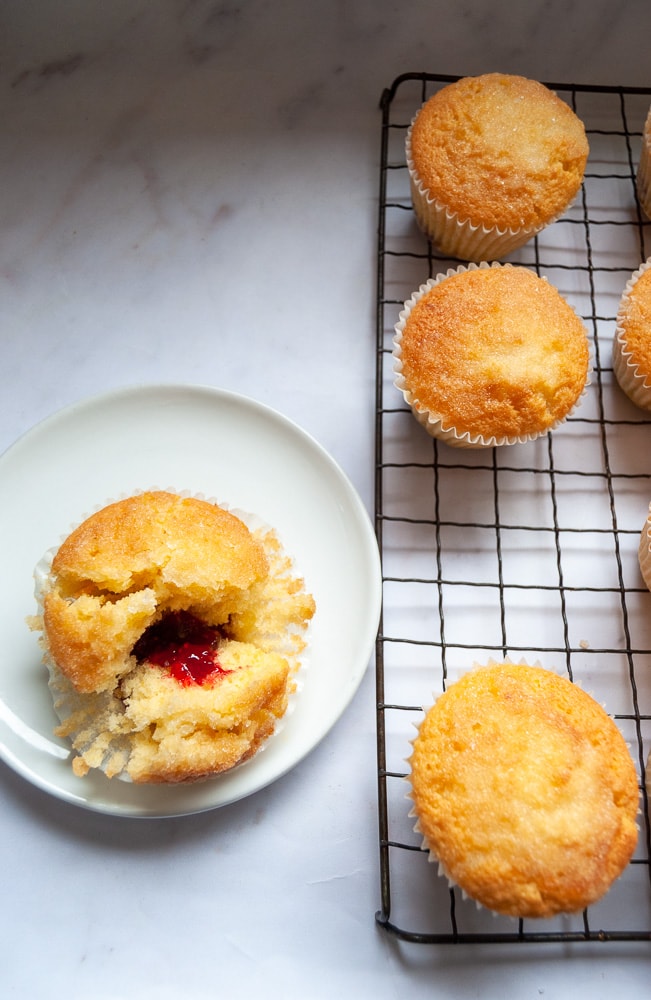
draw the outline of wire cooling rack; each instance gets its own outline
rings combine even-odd
[[[565,216],[507,259],[529,267],[555,285],[584,319],[591,341],[593,371],[587,396],[562,427],[538,441],[497,449],[465,451],[434,441],[416,422],[393,384],[392,336],[403,302],[428,278],[460,263],[441,256],[417,228],[411,205],[404,150],[407,127],[421,103],[454,77],[418,73],[399,76],[381,97],[382,120],[377,277],[376,528],[383,566],[383,609],[376,647],[379,817],[381,905],[376,922],[403,940],[431,943],[651,940],[650,829],[644,770],[651,743],[651,597],[639,574],[637,547],[651,497],[651,416],[632,405],[615,383],[610,349],[620,295],[629,276],[651,252],[651,226],[636,201],[635,173],[651,89],[610,88],[548,83],[584,121],[591,150],[581,192]],[[515,920],[490,914],[450,887],[428,860],[409,814],[406,758],[424,710],[444,688],[474,664],[509,656],[563,672],[595,696],[616,719],[638,768],[641,794],[640,837],[632,863],[603,899],[582,914],[545,920]]]

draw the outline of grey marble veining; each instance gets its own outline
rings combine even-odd
[[[3,0],[0,11],[0,453],[38,421],[79,399],[120,386],[149,382],[209,383],[250,395],[285,413],[309,431],[340,463],[370,511],[373,497],[374,290],[381,92],[398,74],[412,70],[465,75],[500,69],[550,81],[651,87],[651,7],[646,0],[536,0],[529,2],[355,0],[327,3],[257,0]],[[377,900],[373,691],[370,673],[348,713],[319,749],[277,786],[227,810],[182,821],[130,825],[69,810],[2,766],[0,842],[7,858],[0,935],[3,975],[12,996],[160,1000],[262,995],[287,998],[438,996],[606,997],[619,988],[642,996],[649,972],[646,953],[604,954],[567,966],[564,952],[400,952],[372,926]]]

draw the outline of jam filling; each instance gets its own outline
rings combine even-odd
[[[193,684],[202,685],[228,672],[219,665],[216,650],[220,637],[219,629],[203,622],[186,610],[166,614],[156,623],[148,627],[132,649],[138,663],[147,663],[166,668],[177,682],[185,686]]]

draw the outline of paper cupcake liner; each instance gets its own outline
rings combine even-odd
[[[651,265],[651,256],[631,275],[627,282],[621,297],[617,316],[612,353],[612,361],[614,373],[619,385],[632,402],[642,409],[651,410],[651,372],[642,372],[632,359],[632,354],[627,347],[624,315],[630,294],[639,279]]]
[[[407,133],[405,149],[413,209],[419,226],[444,255],[473,262],[496,260],[500,259],[527,243],[539,232],[558,218],[560,213],[548,222],[534,227],[504,228],[485,226],[460,217],[458,213],[452,211],[442,202],[432,195],[418,173],[411,154],[411,133],[415,118],[413,118]]]
[[[646,216],[651,219],[651,155],[648,148],[643,146],[636,176],[636,187],[638,199],[641,207]]]
[[[458,431],[452,424],[438,417],[425,407],[409,389],[402,373],[402,360],[401,349],[402,335],[409,316],[416,303],[435,286],[447,278],[470,270],[483,269],[490,267],[512,267],[509,263],[490,262],[482,261],[478,264],[473,262],[450,269],[435,276],[420,286],[405,303],[395,327],[393,346],[394,372],[395,376],[394,385],[401,393],[416,419],[431,436],[454,447],[469,449],[478,449],[507,446],[526,443],[546,435],[564,423],[580,404],[590,383],[590,369],[582,392],[572,408],[561,418],[548,427],[537,432],[514,436],[497,437]]]
[[[651,110],[650,108],[645,124],[639,161],[636,178],[636,187],[638,199],[641,207],[647,217],[651,219]]]
[[[647,519],[642,530],[639,544],[638,557],[640,570],[645,584],[650,591],[651,589],[651,505],[650,503]]]
[[[48,672],[48,684],[60,730],[77,754],[93,767],[102,771],[109,777],[131,783],[130,777],[126,770],[130,758],[131,746],[129,729],[119,730],[120,719],[124,717],[124,705],[114,693],[109,691],[87,694],[78,692],[54,661],[43,638],[41,642],[43,653],[43,662]],[[147,492],[161,490],[157,485],[146,489],[122,493],[95,506],[92,511],[80,517],[59,539],[59,543],[45,552],[34,568],[34,595],[37,607],[37,616],[32,622],[42,622],[44,597],[52,583],[52,562],[59,546],[71,532],[90,516],[111,503]],[[302,686],[307,663],[303,654],[306,643],[303,636],[288,630],[286,642],[274,650],[284,656],[290,663],[290,683],[285,713],[275,721],[273,735],[281,733],[287,719],[294,711],[297,696]],[[256,514],[251,513],[204,494],[164,487],[165,492],[214,503],[243,521],[252,533],[261,541],[269,534],[276,538],[275,530]],[[114,731],[102,730],[102,719],[113,719]],[[300,578],[292,559],[290,563],[293,577]],[[282,563],[289,558],[281,547],[279,557]],[[256,751],[256,755],[264,750],[268,742],[268,737]],[[90,719],[97,720],[97,724],[90,724]],[[278,567],[278,574],[285,569]]]

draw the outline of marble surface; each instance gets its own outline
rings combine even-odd
[[[419,70],[463,75],[498,69],[548,80],[650,87],[648,44],[651,14],[646,0],[507,3],[364,0],[329,4],[220,0],[68,0],[5,0],[0,7],[0,344],[3,384],[0,396],[0,452],[51,412],[92,394],[140,382],[204,383],[245,393],[281,411],[311,433],[345,470],[370,513],[373,500],[374,289],[380,94],[399,72]],[[260,995],[289,998],[438,996],[607,997],[615,990],[641,996],[650,972],[649,948],[629,945],[589,949],[407,948],[398,945],[373,926],[378,897],[373,677],[370,669],[349,710],[313,753],[276,784],[237,804],[191,818],[126,822],[71,807],[32,787],[5,765],[0,766],[3,901],[0,931],[3,996],[165,1000]]]

